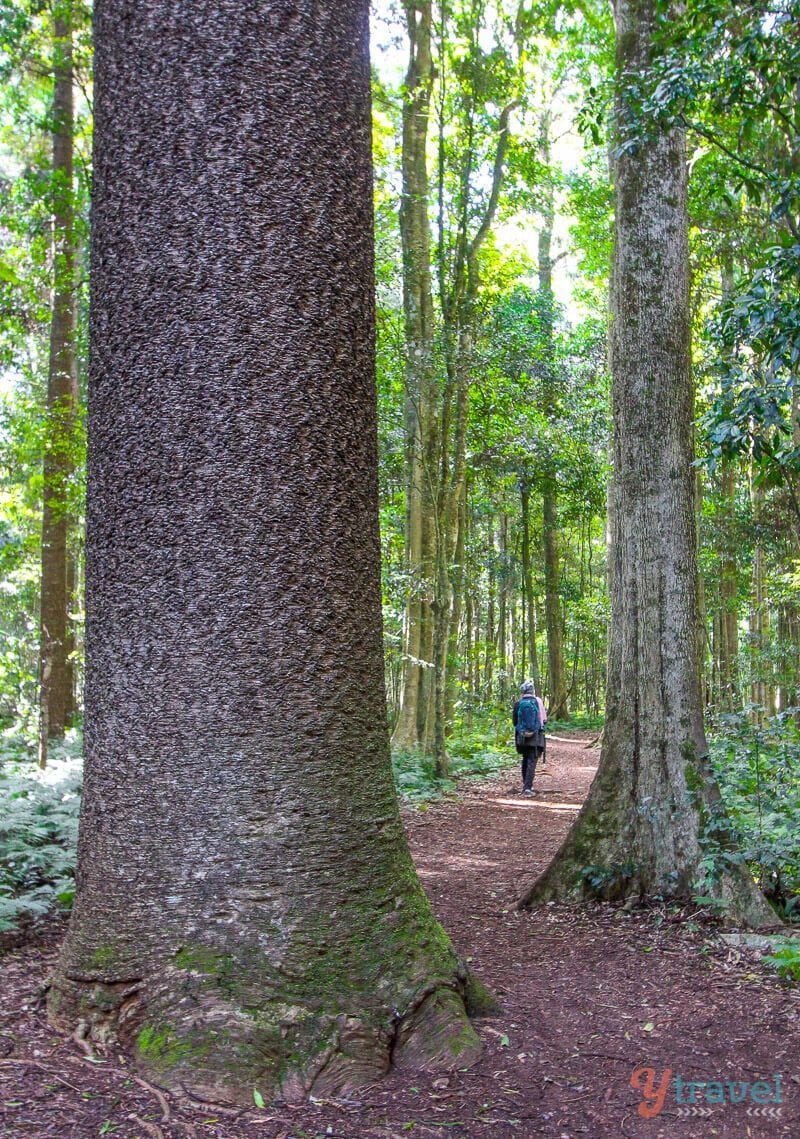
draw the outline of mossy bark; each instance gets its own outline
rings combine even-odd
[[[757,926],[780,924],[741,863],[733,857],[718,789],[708,763],[697,661],[697,593],[692,436],[693,396],[689,360],[689,294],[685,139],[679,127],[649,135],[647,124],[639,124],[640,137],[623,151],[616,165],[616,232],[612,288],[613,480],[611,491],[611,619],[606,717],[600,766],[590,794],[554,863],[523,897],[521,906],[582,893],[587,887],[607,897],[649,896],[688,898],[698,891],[717,894],[733,919]],[[626,115],[625,77],[647,63],[655,20],[654,0],[617,0],[618,70],[622,87],[618,110]],[[720,854],[714,875],[704,873],[703,857],[712,848]]]
[[[465,1012],[468,978],[424,897],[405,843],[390,770],[383,673],[378,536],[368,29],[367,0],[301,5],[282,0],[257,4],[103,0],[96,5],[96,111],[93,222],[87,565],[86,769],[75,909],[51,990],[50,1014],[61,1027],[82,1022],[92,1038],[115,1037],[159,1083],[249,1104],[254,1091],[291,1098],[342,1091],[375,1079],[391,1065],[465,1066],[480,1049]]]

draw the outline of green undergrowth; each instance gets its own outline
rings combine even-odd
[[[474,718],[473,726],[469,729],[457,724],[456,730],[446,743],[450,762],[448,778],[436,778],[433,758],[417,750],[402,750],[392,752],[392,763],[396,786],[402,800],[421,805],[455,791],[457,782],[466,779],[480,779],[516,765],[517,757],[514,748],[510,709],[494,709]],[[581,714],[562,721],[547,721],[548,734],[567,734],[572,731],[602,731],[603,717]]]
[[[437,778],[433,759],[415,750],[392,752],[392,765],[397,791],[402,800],[423,806],[428,802],[454,792],[459,781],[484,778],[508,767],[516,758],[509,728],[507,740],[498,739],[498,732],[494,730],[477,731],[448,739],[449,773],[448,778]]]
[[[74,895],[74,878],[81,780],[80,739],[74,732],[64,742],[51,746],[48,767],[40,772],[23,743],[16,739],[4,740],[0,749],[0,934],[39,920],[55,909],[70,909]]]
[[[763,713],[762,709],[747,707],[739,713],[720,716],[710,740],[711,757],[741,856],[748,864],[759,886],[785,921],[800,922],[800,726],[795,708],[754,723]]]
[[[593,715],[586,713],[572,715],[568,720],[558,720],[548,721],[546,727],[548,732],[558,734],[573,731],[594,731],[598,733],[603,729],[604,719],[603,715]]]
[[[783,938],[778,941],[772,953],[766,956],[764,960],[775,968],[783,979],[796,985],[800,985],[800,941],[795,938]]]
[[[17,737],[0,742],[0,935],[23,928],[45,918],[49,913],[71,909],[74,892],[74,878],[81,782],[81,741],[78,733],[71,733],[62,744],[51,744],[47,770],[39,772],[29,746]],[[498,743],[498,734],[493,728],[450,740],[451,775],[442,781],[436,778],[432,759],[412,751],[393,755],[393,770],[400,798],[423,806],[429,801],[455,791],[457,780],[481,778],[499,771],[513,760],[513,750],[507,739]]]
[[[63,743],[51,745],[47,770],[39,771],[29,744],[17,737],[0,740],[0,935],[35,923],[52,912],[70,909],[74,893],[74,877],[81,781],[80,734],[71,732]],[[395,752],[391,759],[399,798],[423,808],[432,800],[454,793],[460,781],[485,778],[517,765],[509,716],[497,714],[486,718],[470,731],[462,729],[448,740],[449,774],[444,780],[436,777],[433,759],[416,751]],[[586,725],[577,721],[562,725],[562,730]]]

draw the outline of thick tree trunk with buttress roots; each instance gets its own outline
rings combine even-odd
[[[101,0],[96,6],[96,108],[87,575],[86,774],[75,910],[50,994],[50,1016],[62,1027],[84,1022],[93,1038],[115,1036],[160,1083],[235,1102],[252,1102],[253,1089],[290,1098],[344,1092],[396,1066],[464,1066],[480,1051],[464,1007],[472,986],[422,892],[404,838],[390,772],[384,689],[380,601],[374,363],[368,16],[367,0],[316,3],[161,0]]]
[[[522,899],[521,906],[575,893],[587,885],[608,897],[655,895],[688,899],[697,888],[720,896],[734,919],[758,926],[780,924],[741,863],[722,859],[715,881],[701,881],[705,833],[727,846],[724,809],[707,759],[697,664],[696,609],[697,604],[692,455],[693,397],[689,367],[688,270],[685,140],[676,127],[625,152],[617,163],[615,256],[612,291],[612,359],[614,422],[611,596],[612,602],[606,718],[600,768],[587,800],[554,863]],[[619,75],[638,70],[647,62],[655,17],[653,0],[616,0]]]

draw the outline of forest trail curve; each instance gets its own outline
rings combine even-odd
[[[508,771],[484,781],[462,783],[458,800],[436,804],[425,813],[423,841],[414,847],[414,856],[418,872],[430,895],[437,894],[437,880],[446,879],[450,890],[457,885],[468,892],[474,875],[470,872],[480,865],[483,872],[480,877],[490,877],[494,892],[507,904],[515,903],[526,885],[546,868],[562,842],[589,789],[597,767],[599,751],[589,746],[596,734],[578,733],[570,741],[548,739],[546,766],[538,765],[532,796],[522,796],[518,760],[510,758]],[[446,827],[440,843],[434,834],[428,834],[429,823],[438,818],[449,818],[455,808],[458,816],[457,827]],[[418,829],[413,813],[405,814],[410,838]]]

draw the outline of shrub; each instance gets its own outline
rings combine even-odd
[[[74,875],[81,779],[81,765],[78,757],[79,739],[72,737],[65,746],[52,748],[52,760],[44,772],[37,771],[30,759],[21,759],[19,749],[12,744],[0,753],[0,933],[16,929],[21,925],[37,921],[53,910],[71,908],[74,892]]]
[[[718,733],[711,741],[711,755],[724,799],[743,857],[748,863],[759,885],[786,920],[800,919],[800,730],[795,717],[796,709],[790,709],[757,725],[752,722],[752,708],[746,708],[740,713],[722,716]]]
[[[765,961],[773,965],[784,979],[794,983],[800,983],[800,944],[796,939],[784,938],[779,943],[772,954],[764,957]]]
[[[498,772],[516,759],[511,743],[498,739],[498,732],[485,725],[470,733],[452,737],[448,741],[448,753],[450,757],[450,777],[437,780],[432,759],[415,750],[393,752],[392,763],[396,787],[400,797],[411,802],[422,803],[453,791],[458,779],[478,779]],[[509,727],[508,734],[510,740],[511,732]]]

